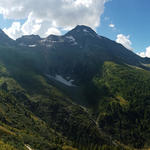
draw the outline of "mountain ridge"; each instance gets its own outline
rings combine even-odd
[[[0,43],[1,45],[5,45],[10,46],[8,45],[13,46],[14,45],[15,41],[8,36],[4,31],[0,29]]]
[[[33,149],[42,150],[64,150],[76,148],[79,150],[96,150],[103,149],[118,150],[122,149],[124,150],[137,148],[140,149],[150,147],[150,136],[149,132],[150,98],[150,73],[149,69],[150,61],[148,58],[142,58],[114,41],[98,35],[91,28],[84,26],[78,26],[64,35],[60,36],[51,35],[46,38],[41,38],[37,35],[24,36],[16,40],[13,46],[5,41],[0,47],[0,134],[0,141],[4,146],[6,142],[8,147],[13,147],[18,150],[26,150],[25,145],[30,145]]]
[[[62,37],[66,37],[70,35],[75,36],[76,36],[80,33],[82,32],[83,36],[88,35],[90,35],[96,38],[96,37],[100,39],[104,39],[104,41],[108,40],[113,42],[119,45],[120,45],[126,49],[123,45],[107,38],[99,35],[91,28],[87,26],[83,25],[77,25],[77,26],[63,35],[59,35],[59,36],[51,34],[44,38],[42,38],[38,35],[33,35],[35,34],[29,35],[23,35],[22,37],[15,39],[17,40],[12,40],[2,29],[0,29],[0,33],[6,38],[10,40],[11,39],[11,41],[18,43],[22,46],[30,46],[34,45],[38,43],[39,45],[39,40],[41,44],[42,42],[40,41],[43,41],[47,39],[51,39],[55,41],[55,39],[58,39]],[[21,42],[25,41],[29,44],[24,44],[20,42],[23,41]],[[146,57],[145,57],[144,59],[150,59]],[[134,54],[138,56],[137,54],[133,52]],[[75,39],[72,38],[73,42]],[[130,51],[131,53],[131,50]]]

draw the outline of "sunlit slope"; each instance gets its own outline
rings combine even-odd
[[[99,104],[97,108],[97,113],[96,111],[97,121],[102,129],[110,134],[115,138],[119,140],[128,145],[132,145],[140,148],[149,143],[150,136],[149,132],[150,128],[149,129],[150,117],[149,119],[150,111],[150,72],[133,66],[123,65],[119,65],[112,62],[105,62],[103,66],[103,70],[101,75],[94,76],[92,83],[96,86],[97,92],[96,91],[97,97],[97,103]]]

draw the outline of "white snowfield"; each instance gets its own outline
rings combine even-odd
[[[76,86],[71,83],[75,80],[70,79],[72,80],[67,80],[62,77],[63,76],[57,75],[55,76],[55,80],[56,80],[68,86]]]
[[[28,47],[36,47],[36,45],[28,45]]]
[[[67,80],[60,75],[56,74],[55,77],[50,75],[46,75],[47,77],[55,80],[67,86],[71,87],[72,86],[77,86],[72,83],[74,80],[73,79]]]
[[[75,41],[75,38],[72,36],[66,36],[66,38],[72,40],[70,41]]]
[[[86,29],[83,29],[84,32],[90,32]]]
[[[66,36],[66,38],[70,40],[72,43],[73,41],[73,45],[77,45],[78,43],[77,44],[76,39],[72,36]]]
[[[91,33],[89,33],[91,32],[86,29],[83,29],[84,32],[88,33],[92,36],[94,37],[95,35]],[[101,38],[101,36],[97,35],[96,35],[100,40]]]

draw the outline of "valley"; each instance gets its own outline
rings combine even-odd
[[[99,35],[88,26],[79,25],[62,36],[51,35],[46,38],[42,38],[36,35],[27,35],[15,40],[10,39],[3,31],[0,31],[0,149],[3,150],[64,150],[125,150],[148,149],[150,146],[150,81],[150,59],[140,57],[120,44]]]

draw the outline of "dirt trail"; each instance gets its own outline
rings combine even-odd
[[[24,146],[29,150],[34,150],[30,148],[31,147],[27,145]]]

